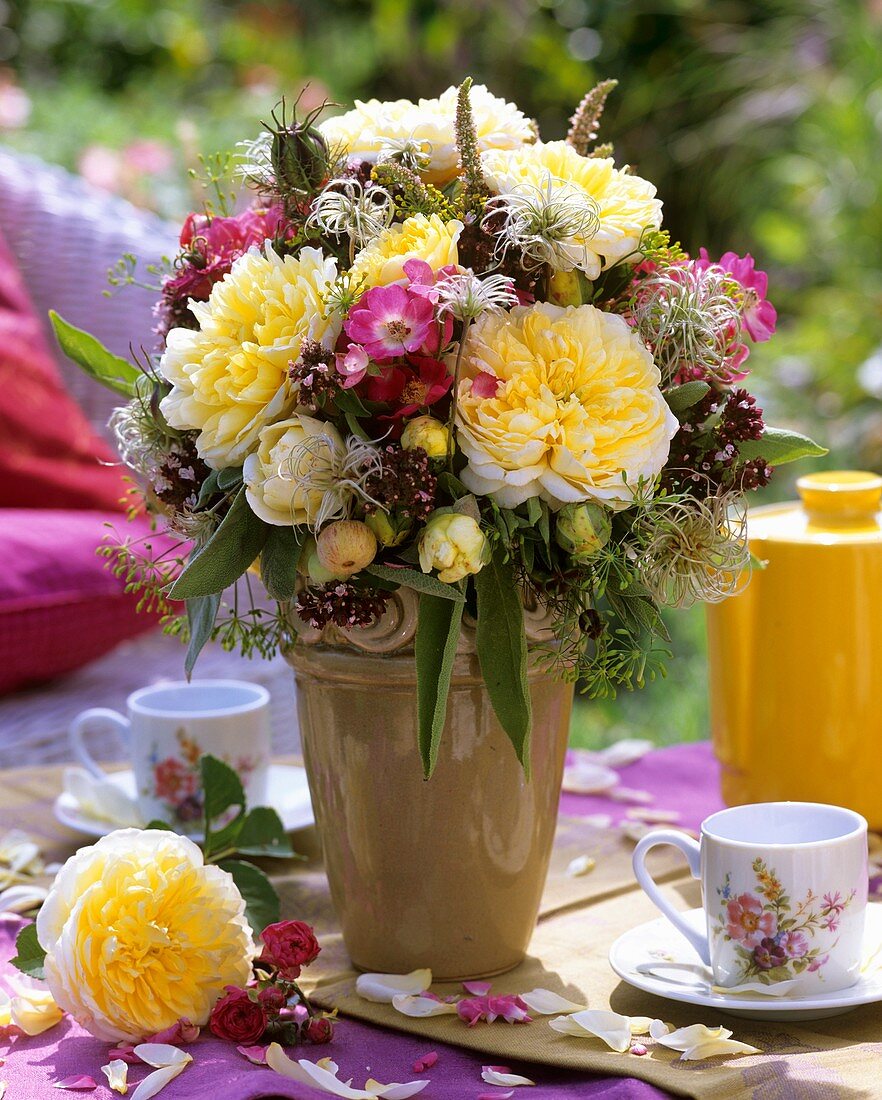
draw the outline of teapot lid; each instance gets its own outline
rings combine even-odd
[[[867,471],[822,471],[798,478],[796,485],[800,500],[750,510],[748,520],[749,538],[775,541],[832,543],[882,541],[882,476]]]

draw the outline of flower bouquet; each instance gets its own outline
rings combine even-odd
[[[525,769],[531,765],[532,702],[528,670],[537,663],[595,696],[642,685],[663,670],[667,637],[659,609],[726,597],[743,584],[750,567],[743,527],[745,494],[768,483],[774,465],[822,450],[802,436],[769,428],[743,383],[750,344],[771,337],[777,316],[751,256],[689,257],[662,228],[662,206],[654,187],[595,140],[611,80],[594,87],[577,109],[565,140],[543,141],[527,115],[468,79],[432,100],[363,103],[325,120],[284,108],[233,159],[254,200],[233,214],[217,170],[209,173],[218,196],[183,225],[180,254],[162,277],[157,307],[158,345],[137,365],[113,357],[90,337],[54,317],[62,348],[129,400],[112,418],[123,460],[138,476],[143,504],[178,541],[169,553],[152,558],[129,541],[116,549],[116,567],[168,613],[168,628],[188,637],[187,671],[209,637],[267,655],[299,634],[327,644],[365,638],[403,596],[417,607],[415,629],[401,635],[413,648],[416,688],[407,712],[427,777],[438,761],[458,643],[465,621],[496,719]],[[523,606],[543,609],[548,625],[529,658]],[[274,604],[259,599],[257,576]]]

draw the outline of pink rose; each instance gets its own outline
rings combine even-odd
[[[300,974],[302,967],[310,964],[318,955],[321,949],[311,926],[302,921],[288,920],[268,925],[260,935],[264,945],[260,960],[278,968],[284,978],[295,980]]]
[[[330,1018],[324,1016],[311,1018],[305,1030],[305,1038],[310,1042],[314,1044],[323,1044],[331,1041],[333,1037],[333,1023]]]
[[[210,1029],[219,1038],[247,1045],[255,1042],[261,1038],[267,1026],[266,1012],[261,1004],[251,998],[246,990],[232,986],[227,986],[225,995],[216,1003],[210,1017]]]

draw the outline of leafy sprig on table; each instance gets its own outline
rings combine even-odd
[[[255,933],[261,932],[266,926],[280,919],[280,899],[268,876],[253,863],[236,857],[243,856],[262,858],[296,858],[278,813],[273,808],[262,806],[248,810],[244,788],[238,774],[224,762],[209,753],[199,758],[204,800],[202,846],[206,863],[214,863],[231,875],[245,902],[246,917]],[[22,929],[16,940],[17,955],[10,961],[28,977],[42,979],[46,952],[39,943],[35,924],[31,923]],[[146,828],[176,831],[167,822],[154,819]]]

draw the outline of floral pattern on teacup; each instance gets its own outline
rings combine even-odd
[[[197,820],[202,816],[204,804],[202,792],[199,761],[205,750],[182,728],[177,729],[176,738],[180,747],[180,754],[161,757],[155,749],[151,758],[153,790],[142,791],[146,796],[157,798],[165,804],[167,813],[176,823],[189,823]],[[237,773],[245,786],[253,772],[265,761],[258,755],[244,755],[231,759],[222,757]]]
[[[757,881],[754,890],[737,894],[731,889],[731,875],[727,874],[722,886],[716,889],[722,905],[713,932],[733,945],[740,964],[738,981],[757,980],[766,984],[792,979],[805,972],[821,972],[829,958],[829,952],[837,941],[814,942],[820,933],[836,934],[843,914],[857,894],[854,889],[845,897],[838,890],[819,895],[809,889],[802,900],[794,905],[774,871],[762,858],[756,858],[751,866]]]

